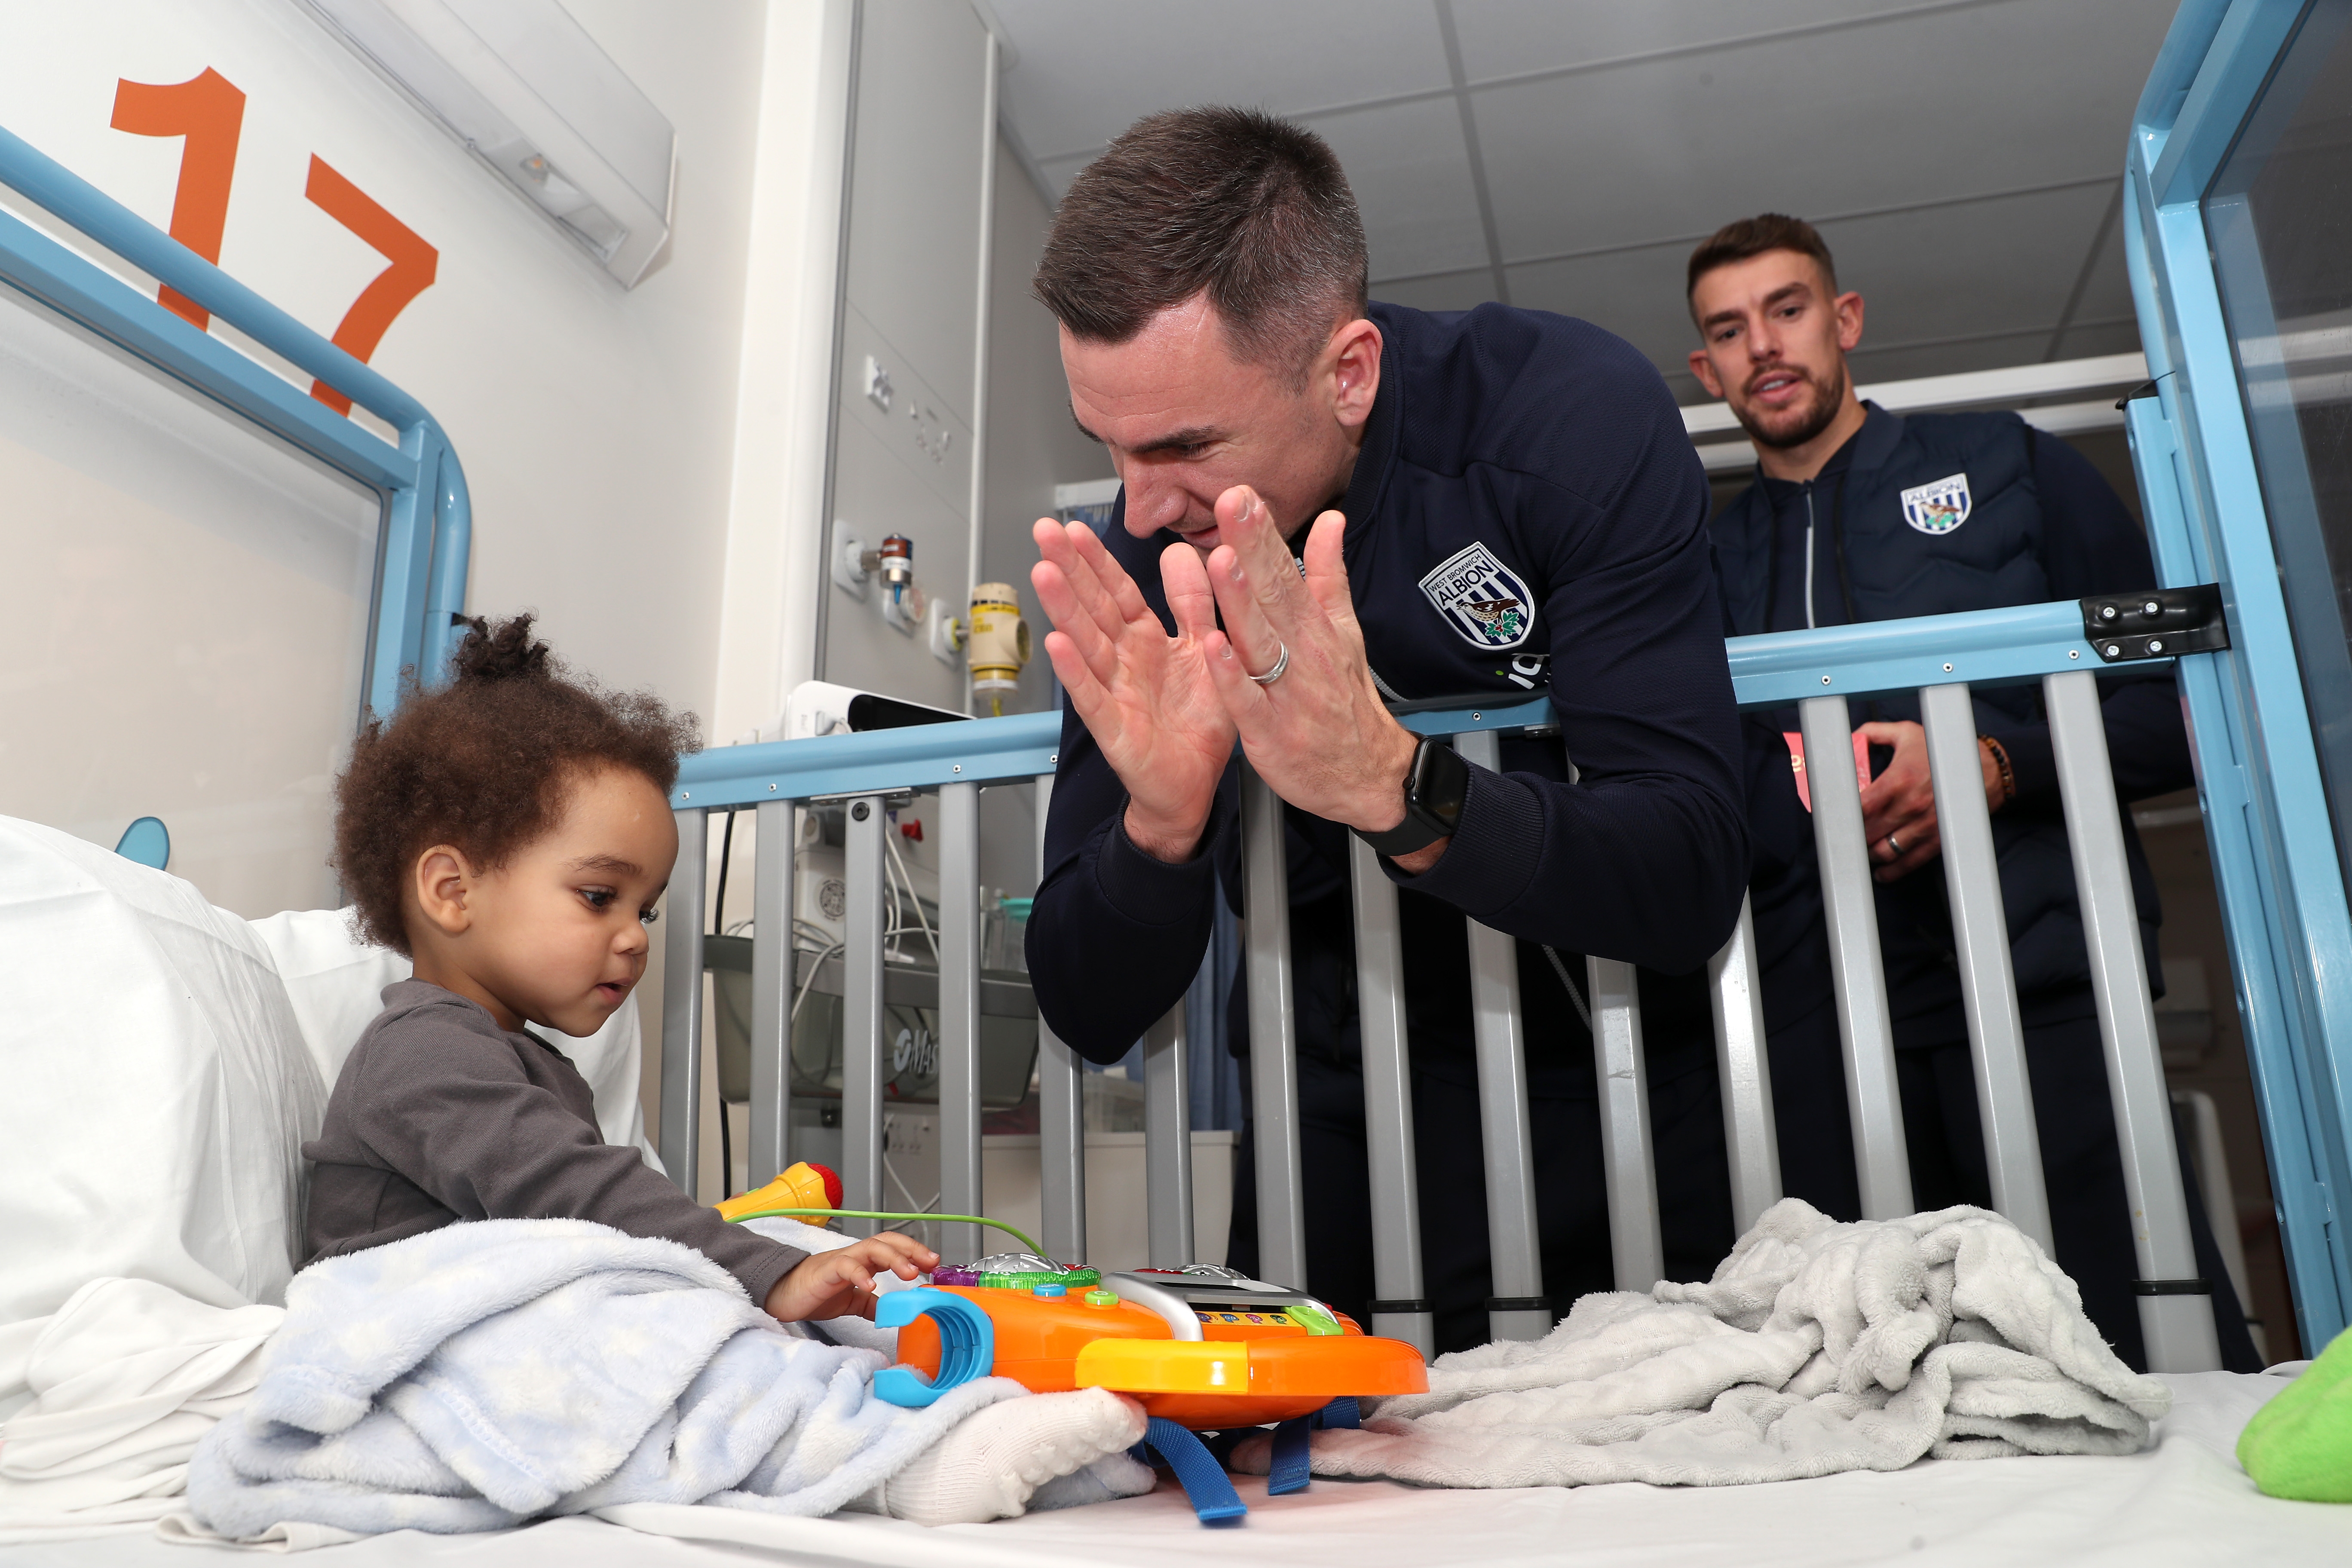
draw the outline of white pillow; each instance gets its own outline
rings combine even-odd
[[[192,885],[49,827],[0,816],[0,1325],[55,1313],[79,1286],[103,1275],[148,1279],[218,1308],[281,1300],[300,1247],[302,1140],[319,1126],[326,1093],[267,950],[246,921],[212,907]]]
[[[382,990],[412,975],[409,959],[358,939],[347,910],[287,911],[251,922],[284,982],[302,1038],[323,1082],[331,1089],[352,1046],[383,1007]],[[636,1147],[656,1171],[663,1168],[645,1135],[639,1091],[642,1044],[636,1001],[633,995],[596,1034],[583,1039],[542,1030],[547,1039],[575,1064],[591,1088],[601,1134],[607,1143]]]

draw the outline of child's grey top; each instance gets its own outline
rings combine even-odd
[[[384,988],[385,1010],[365,1030],[346,1060],[329,1100],[321,1134],[302,1147],[314,1163],[304,1225],[309,1260],[358,1251],[424,1233],[461,1219],[567,1217],[592,1220],[635,1236],[666,1237],[701,1251],[736,1277],[756,1304],[805,1254],[723,1220],[646,1164],[636,1150],[603,1142],[589,1087],[576,1068],[555,1048],[530,1034],[505,1032],[481,1005],[431,983],[409,980]]]

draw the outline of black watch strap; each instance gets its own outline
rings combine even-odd
[[[1423,736],[1417,745],[1403,786],[1405,816],[1395,827],[1381,832],[1354,831],[1377,853],[1388,858],[1411,854],[1456,832],[1469,780],[1469,765],[1451,748]]]

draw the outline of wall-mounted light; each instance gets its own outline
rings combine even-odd
[[[299,0],[333,32],[600,260],[625,287],[634,286],[668,237],[676,135],[670,123],[556,0]]]

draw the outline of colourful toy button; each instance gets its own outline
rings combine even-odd
[[[1095,1289],[1087,1290],[1083,1298],[1084,1303],[1090,1307],[1106,1309],[1118,1305],[1120,1299],[1115,1291],[1103,1289]]]
[[[1049,1299],[1056,1299],[1064,1297],[1066,1293],[1066,1289],[1063,1284],[1040,1282],[1032,1288],[1032,1293],[1035,1298]]]

